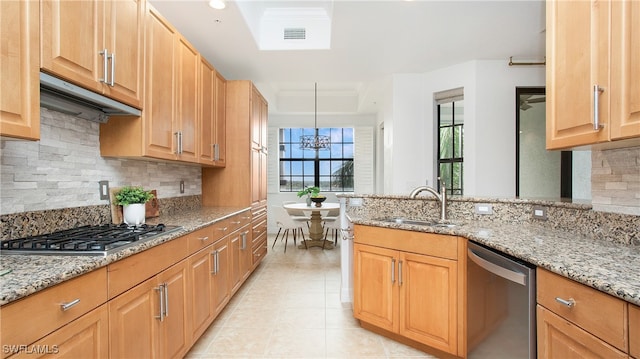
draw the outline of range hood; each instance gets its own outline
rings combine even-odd
[[[110,116],[125,115],[141,116],[140,110],[88,90],[45,73],[40,72],[40,106],[91,121],[102,123],[106,123]]]

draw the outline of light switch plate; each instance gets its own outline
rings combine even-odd
[[[360,207],[363,205],[363,201],[362,198],[350,198],[348,202],[349,206],[352,207]]]

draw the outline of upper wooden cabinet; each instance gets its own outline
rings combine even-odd
[[[547,87],[547,149],[556,149],[580,146],[640,136],[640,51],[637,46],[632,46],[640,36],[640,4],[636,1],[593,1],[546,1],[547,63],[546,79]]]
[[[79,1],[41,0],[41,61],[40,65],[42,69],[84,87],[138,108],[142,108],[143,68],[144,0],[123,0],[113,1],[95,0]]]
[[[169,22],[160,15],[152,6],[148,4],[146,19],[146,66],[145,105],[141,117],[115,116],[101,126],[100,138],[101,152],[102,156],[125,157],[148,157],[197,163],[200,143],[198,127],[199,105],[199,72],[200,56],[193,46],[186,41]]]
[[[0,111],[0,135],[34,140],[38,140],[40,136],[39,77],[39,1],[0,1],[0,29],[2,34],[0,42]]]
[[[218,73],[211,64],[201,57],[200,64],[200,105],[199,121],[200,135],[200,164],[218,167],[224,167],[226,154],[225,114],[226,82],[223,76]]]

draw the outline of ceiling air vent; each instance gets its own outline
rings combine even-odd
[[[284,31],[284,40],[305,40],[306,38],[306,28],[285,28]]]

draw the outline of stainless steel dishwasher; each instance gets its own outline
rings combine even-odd
[[[470,241],[468,245],[467,284],[467,345],[469,358],[527,358],[532,359],[536,358],[536,316],[535,312],[536,298],[536,287],[535,266],[528,263]]]

